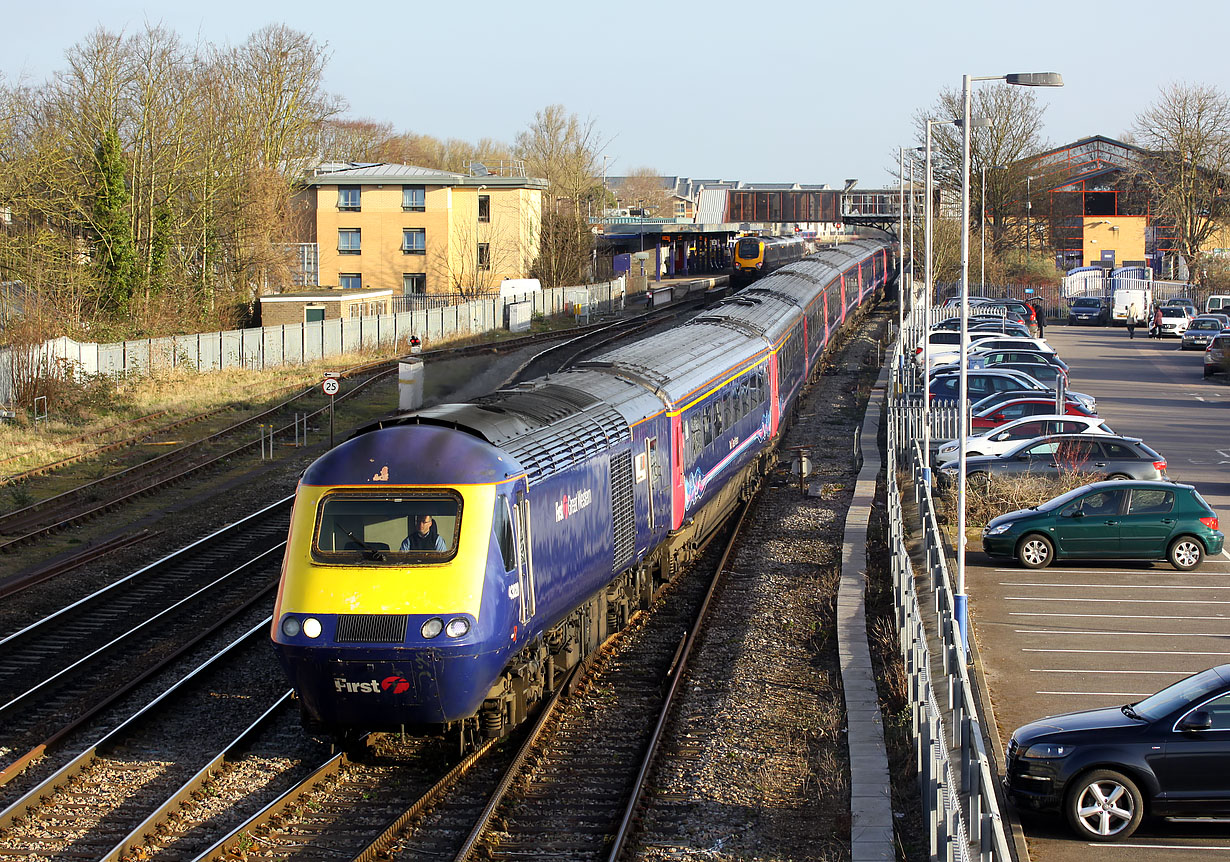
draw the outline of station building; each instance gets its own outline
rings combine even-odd
[[[489,166],[475,164],[464,174],[398,164],[325,164],[306,179],[295,201],[304,213],[301,244],[316,247],[315,278],[305,277],[306,286],[347,290],[392,290],[396,295],[464,294],[472,296],[496,290],[505,278],[526,278],[538,251],[545,179],[526,177],[523,161]]]

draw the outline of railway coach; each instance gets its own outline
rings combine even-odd
[[[438,406],[381,420],[324,455],[306,470],[297,489],[272,629],[273,645],[299,696],[306,725],[343,737],[371,730],[455,733],[463,746],[506,733],[572,667],[617,629],[687,562],[735,503],[751,494],[770,463],[785,417],[836,331],[888,280],[890,259],[885,243],[860,240],[800,261],[668,332],[616,349],[564,371],[465,403]]]

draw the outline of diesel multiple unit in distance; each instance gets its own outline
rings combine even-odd
[[[796,237],[772,236],[760,237],[749,236],[738,238],[735,242],[732,277],[732,287],[742,287],[786,265],[802,259],[807,253],[807,243],[804,239]]]
[[[578,662],[650,601],[656,589],[696,555],[701,542],[767,470],[784,418],[833,335],[886,281],[892,260],[883,242],[859,240],[797,262],[679,326],[551,375],[468,402],[438,406],[381,420],[322,456],[306,470],[297,488],[272,628],[273,645],[300,698],[305,725],[341,737],[374,730],[459,733],[462,745],[505,733]]]

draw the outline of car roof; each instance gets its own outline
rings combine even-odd
[[[1088,489],[1108,487],[1122,488],[1126,486],[1133,487],[1144,487],[1160,489],[1172,489],[1176,487],[1194,491],[1196,486],[1186,483],[1174,482],[1166,480],[1140,480],[1136,479],[1118,480],[1102,480],[1088,484],[1082,487]]]

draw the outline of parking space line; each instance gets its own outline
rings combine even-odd
[[[1013,630],[1018,634],[1074,635],[1085,635],[1102,637],[1113,636],[1147,637],[1188,638],[1196,637],[1215,638],[1226,638],[1226,632],[1210,632],[1202,633],[1157,631],[1153,632],[1119,631],[1110,630],[1098,631],[1040,630]]]
[[[1215,846],[1154,844],[1120,843],[1115,843],[1112,848],[1119,849],[1149,849],[1172,850],[1181,850],[1197,852],[1207,852],[1211,851],[1230,852],[1230,846]],[[1103,849],[1112,849],[1105,844],[1089,843],[1087,847],[1097,847]]]
[[[1101,590],[1120,590],[1139,589],[1162,590],[1207,590],[1211,591],[1230,590],[1230,586],[1214,586],[1171,584],[1117,584],[1083,583],[1077,584],[1063,583],[1027,582],[1000,582],[1000,586],[1009,587],[1051,587],[1074,588],[1093,588]]]
[[[1119,598],[1113,599],[1076,596],[1056,597],[1036,596],[1005,596],[1003,600],[1008,601],[1016,600],[1023,601],[1072,603],[1077,602],[1123,604],[1128,603],[1171,604],[1187,605],[1230,604],[1230,600],[1196,600],[1147,598],[1143,599],[1125,598]]]
[[[1073,569],[1067,569],[1048,567],[1044,571],[1049,574],[1068,574],[1103,575],[1107,574],[1122,575],[1156,575],[1163,572],[1173,573],[1177,571],[1171,568],[1130,569],[1118,568],[1096,569],[1089,568]],[[1225,558],[1206,556],[1203,563],[1214,565],[1224,565],[1230,562],[1230,554],[1224,551],[1221,556]],[[989,571],[999,574],[1021,574],[1021,567],[985,567]]]
[[[1045,695],[1065,695],[1089,697],[1094,696],[1140,698],[1146,697],[1154,692],[1109,692],[1087,691],[1059,691],[1037,690],[1034,694]]]
[[[1179,620],[1204,620],[1211,621],[1218,620],[1230,622],[1230,618],[1222,616],[1194,616],[1186,615],[1182,616],[1164,615],[1133,615],[1069,613],[1039,612],[1010,612],[1009,616],[1034,616],[1068,618],[1132,619]],[[1217,636],[1225,637],[1225,633],[1221,633]]]
[[[1230,656],[1230,652],[1220,651],[1164,651],[1088,649],[1031,648],[1022,648],[1022,652],[1053,653],[1108,654],[1151,655],[1176,656]]]
[[[1031,668],[1029,672],[1044,673],[1053,673],[1074,674],[1095,673],[1100,675],[1107,674],[1150,675],[1158,675],[1189,676],[1191,672],[1183,671],[1122,670],[1092,669],[1059,669]]]

